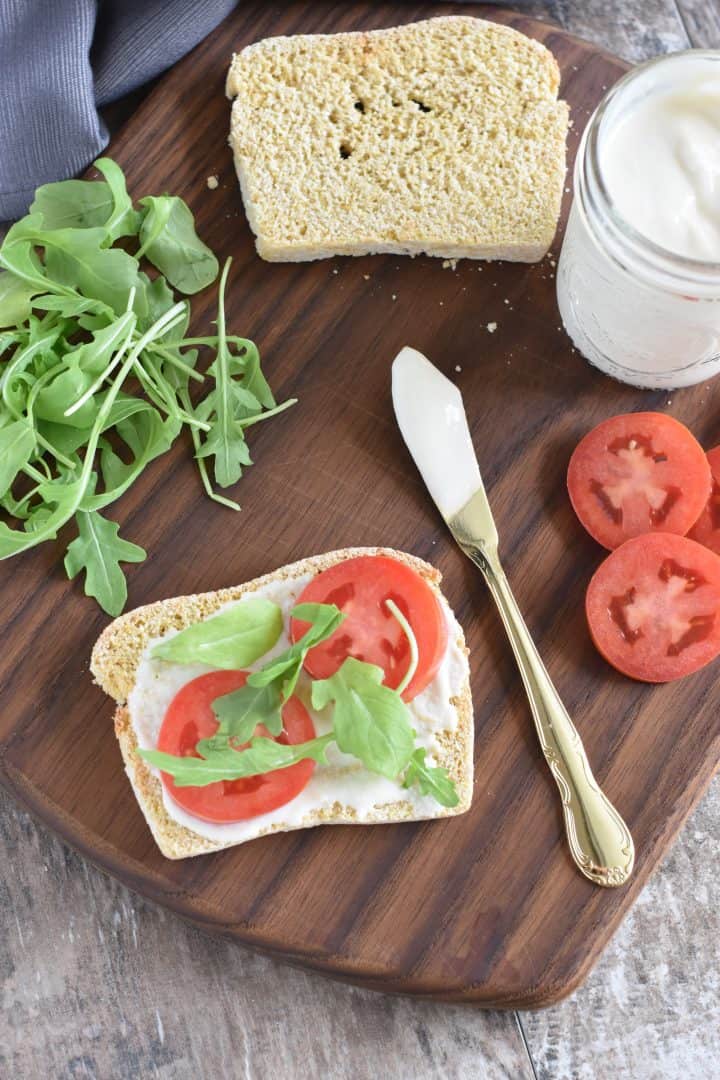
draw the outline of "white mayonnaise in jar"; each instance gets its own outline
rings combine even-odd
[[[579,351],[596,367],[624,382],[647,388],[673,388],[692,385],[720,373],[720,51],[693,50],[656,59],[633,70],[608,93],[588,124],[578,151],[574,179],[574,199],[558,266],[557,279],[558,305],[566,329]]]

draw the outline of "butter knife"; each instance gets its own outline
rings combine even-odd
[[[437,507],[461,549],[483,573],[511,643],[530,705],[541,747],[560,792],[567,838],[571,854],[581,873],[600,886],[620,886],[628,880],[634,864],[634,845],[628,827],[600,788],[592,772],[580,738],[546,670],[520,612],[498,557],[498,534],[484,487],[470,436],[462,397],[457,387],[416,350],[406,347],[397,355],[392,368],[392,390],[394,410],[403,438]]]

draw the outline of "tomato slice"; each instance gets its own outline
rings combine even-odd
[[[600,653],[618,670],[635,679],[653,683],[670,681],[695,672],[720,654],[720,557],[693,541],[673,534],[655,533],[629,540],[606,558],[591,580],[586,596],[586,610],[591,636]]]
[[[315,761],[305,760],[287,768],[252,777],[229,781],[218,781],[202,787],[177,787],[169,774],[162,773],[163,783],[174,801],[191,815],[209,822],[232,823],[267,813],[285,804],[298,795],[308,783],[315,767]],[[215,698],[239,688],[245,684],[248,673],[243,671],[223,670],[201,675],[185,685],[172,700],[164,717],[158,741],[158,749],[177,756],[200,756],[194,751],[197,742],[214,734],[219,725],[210,705]],[[284,731],[274,740],[292,745],[315,738],[314,724],[306,709],[297,698],[293,697],[284,706],[282,712]],[[256,729],[256,734],[268,735],[267,731],[261,726]]]
[[[664,414],[648,412],[616,416],[601,423],[580,441],[570,460],[567,479],[570,498],[576,514],[587,531],[603,546],[613,550],[628,539],[651,531],[685,535],[697,520],[708,498],[711,484],[710,468],[703,450],[688,429],[678,421]]]
[[[720,554],[720,446],[707,452],[706,456],[710,467],[712,479],[710,496],[698,520],[687,535],[716,553]]]
[[[407,638],[399,623],[386,606],[385,601],[391,598],[408,621],[416,638],[418,647],[418,664],[415,674],[403,693],[404,700],[409,701],[427,687],[436,674],[447,649],[448,635],[447,623],[437,595],[426,581],[411,567],[389,556],[358,556],[339,563],[314,577],[298,599],[298,603],[309,602],[334,604],[345,612],[347,618],[333,635],[308,653],[304,667],[314,679],[327,678],[336,672],[346,658],[350,656],[384,668],[386,686],[396,689],[407,672],[410,660],[410,650]],[[309,625],[294,619],[291,624],[291,639],[297,642]]]

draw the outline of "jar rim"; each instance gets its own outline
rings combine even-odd
[[[704,282],[713,281],[720,276],[720,260],[707,260],[684,255],[663,246],[642,233],[620,213],[610,194],[600,164],[599,143],[603,122],[610,108],[628,87],[644,76],[647,71],[661,67],[668,67],[677,61],[689,58],[720,63],[720,49],[689,49],[659,56],[634,67],[621,78],[607,93],[596,109],[584,135],[578,164],[589,172],[592,182],[593,194],[601,202],[603,213],[608,216],[620,237],[630,245],[634,254],[655,267],[673,275],[680,275]]]

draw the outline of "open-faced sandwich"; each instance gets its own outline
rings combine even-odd
[[[324,824],[397,822],[455,815],[469,808],[472,791],[473,723],[467,655],[463,632],[439,587],[440,575],[433,567],[406,553],[374,548],[343,550],[309,558],[237,587],[155,603],[127,613],[107,626],[93,650],[91,669],[99,685],[118,703],[114,724],[130,782],[160,849],[170,859],[216,851],[266,834]]]

